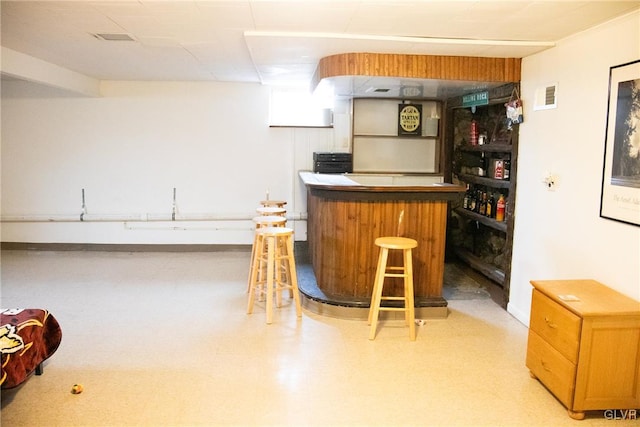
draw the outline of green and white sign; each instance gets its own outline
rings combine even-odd
[[[488,91],[482,91],[484,92],[479,92],[462,96],[462,103],[463,107],[469,107],[483,105],[487,105],[489,102],[489,95]]]

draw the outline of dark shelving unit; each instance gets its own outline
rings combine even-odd
[[[506,108],[504,104],[510,100],[516,84],[508,84],[488,91],[490,103],[472,108],[463,105],[463,96],[447,100],[445,108],[445,179],[449,182],[476,187],[490,194],[503,194],[507,201],[504,221],[500,221],[463,208],[462,201],[452,203],[448,225],[447,252],[496,283],[503,288],[503,307],[508,303],[509,293],[515,205],[518,144],[518,125],[514,125],[509,129],[506,124]],[[498,179],[471,173],[471,165],[481,157],[490,160],[502,158],[510,161],[510,179]],[[487,133],[487,142],[481,145],[470,145],[471,120],[476,120],[481,132]]]

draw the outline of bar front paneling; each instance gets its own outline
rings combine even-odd
[[[418,240],[418,247],[413,250],[414,284],[417,306],[447,305],[442,296],[447,210],[448,201],[459,196],[464,188],[448,184],[403,187],[397,186],[361,186],[322,184],[322,175],[314,174],[312,180],[303,180],[307,186],[308,234],[309,252],[318,287],[327,295],[346,300],[362,301],[370,298],[372,290],[379,249],[374,244],[376,237],[400,235]],[[402,281],[398,279],[388,285],[389,294],[400,293],[402,289]],[[392,254],[391,262],[399,262],[398,254]],[[398,221],[402,213],[402,222]]]

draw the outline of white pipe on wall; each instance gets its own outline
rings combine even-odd
[[[212,225],[208,226],[194,226],[192,222],[177,221],[161,222],[124,222],[124,229],[129,230],[151,230],[174,231],[239,231],[254,232],[254,227],[248,226],[244,227],[232,226],[216,226]]]
[[[34,223],[49,222],[141,222],[164,221],[181,221],[185,222],[198,221],[251,221],[257,214],[236,213],[226,214],[199,213],[185,214],[152,214],[148,213],[138,214],[88,214],[84,213],[80,215],[74,214],[52,215],[2,215],[0,218],[0,223],[26,223],[30,222]],[[297,212],[286,215],[288,220],[307,220],[307,212]]]

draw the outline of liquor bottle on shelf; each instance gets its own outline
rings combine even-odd
[[[465,209],[469,209],[470,191],[470,185],[468,184],[466,184],[466,191],[463,200],[463,208]]]
[[[486,216],[490,218],[495,218],[495,198],[493,194],[494,193],[490,193],[487,203],[486,208]]]
[[[504,162],[504,166],[503,179],[505,180],[509,180],[510,176],[510,159],[505,159]]]
[[[484,216],[486,215],[487,197],[487,196],[486,192],[482,192],[481,200],[480,201],[479,214]]]
[[[499,222],[505,221],[504,220],[505,214],[506,202],[503,194],[501,193],[496,203],[496,213],[495,220]]]
[[[468,209],[475,212],[476,210],[477,198],[477,194],[475,189],[473,189],[470,194],[469,204],[468,205]]]
[[[476,120],[472,120],[471,122],[470,133],[470,143],[473,147],[474,146],[478,145],[478,139],[479,133],[478,124]]]
[[[481,176],[486,176],[487,174],[487,160],[484,152],[482,152],[481,155],[480,161],[480,165],[478,171],[478,175]]]

